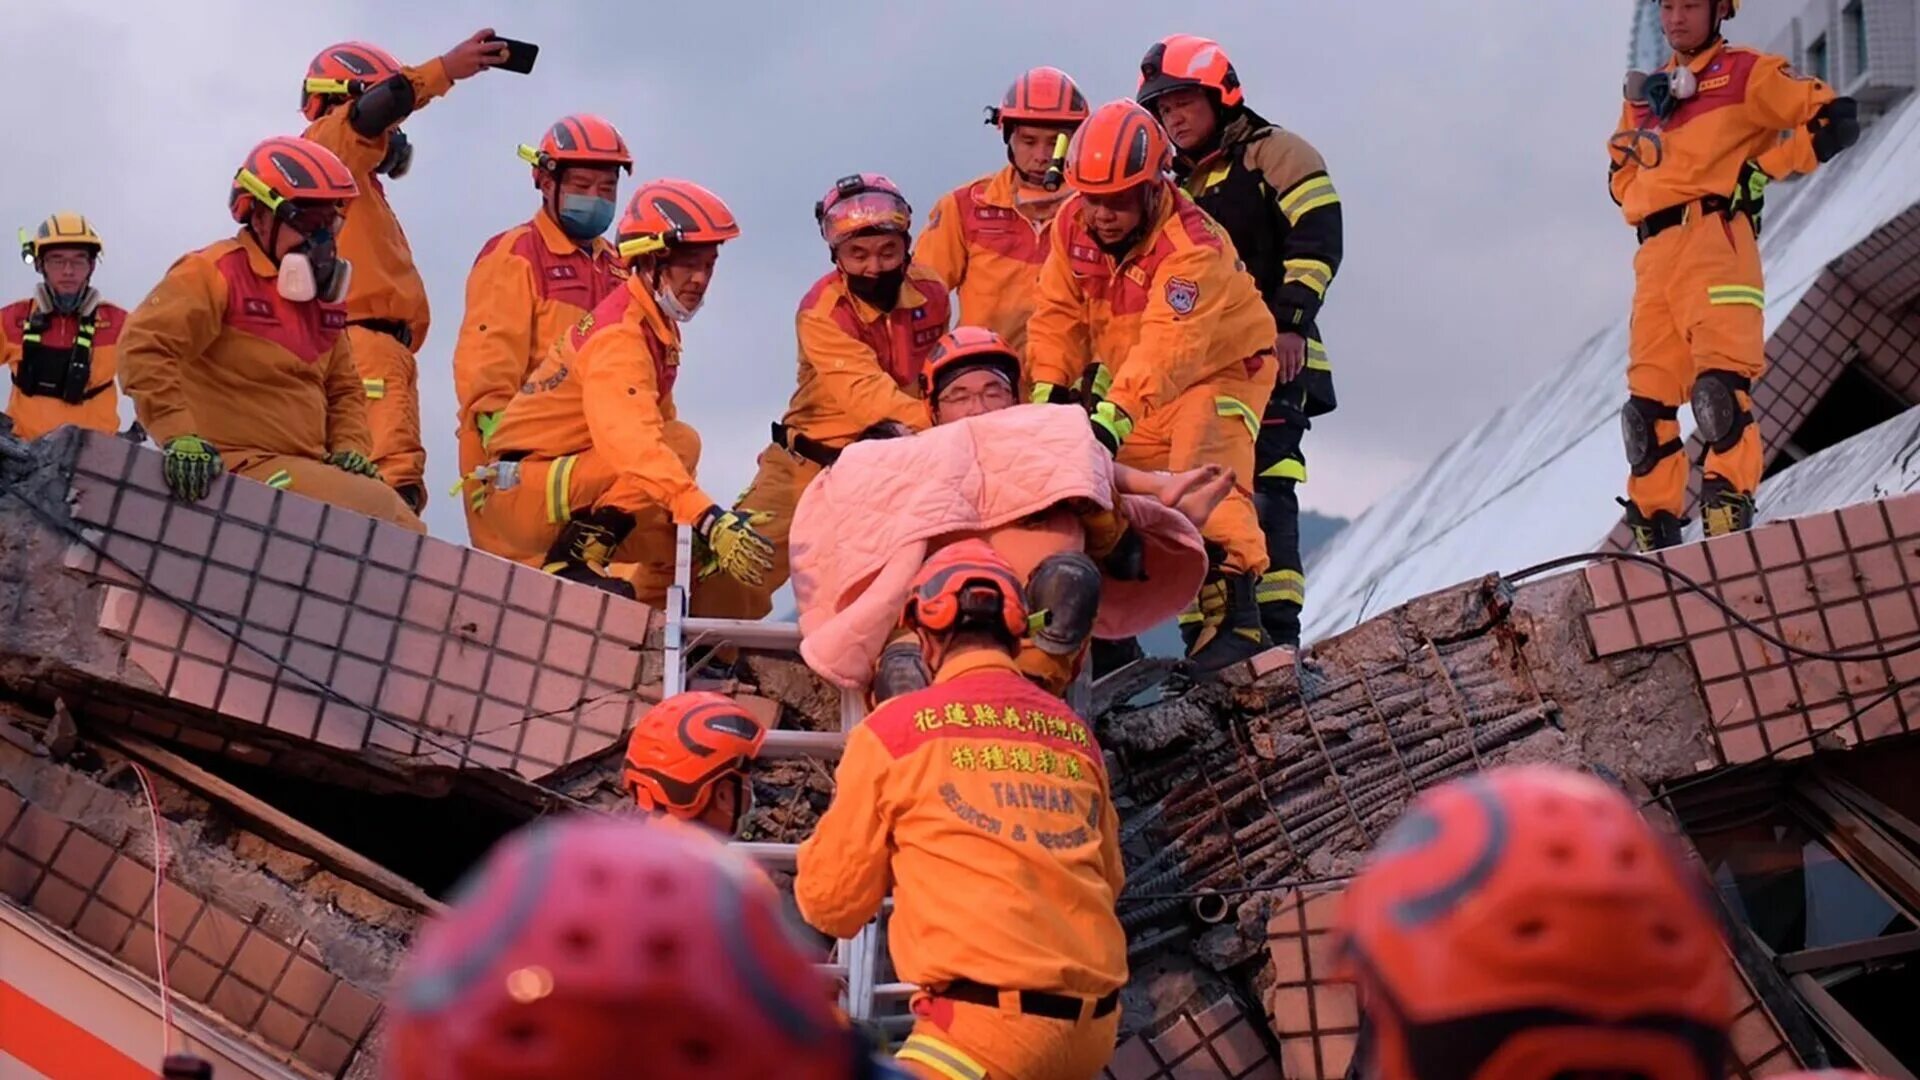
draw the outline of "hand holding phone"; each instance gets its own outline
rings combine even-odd
[[[502,70],[523,74],[531,73],[539,52],[539,46],[528,42],[496,36],[488,38],[488,44],[503,45],[507,48],[506,58],[496,65]]]

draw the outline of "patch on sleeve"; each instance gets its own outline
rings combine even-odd
[[[1190,315],[1197,305],[1200,289],[1197,282],[1183,277],[1172,277],[1165,284],[1165,296],[1168,304],[1177,315]]]

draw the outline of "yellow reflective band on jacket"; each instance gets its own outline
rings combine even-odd
[[[925,1066],[941,1076],[956,1080],[986,1080],[986,1068],[963,1051],[949,1043],[924,1034],[914,1034],[909,1037],[895,1056],[897,1060],[913,1062]]]
[[[1297,226],[1302,217],[1315,209],[1339,203],[1340,199],[1330,178],[1324,174],[1303,181],[1280,197],[1279,206],[1291,225]]]
[[[1303,284],[1314,292],[1318,297],[1324,298],[1333,276],[1333,267],[1323,260],[1308,258],[1286,259],[1283,264],[1285,272],[1282,284],[1297,282]]]
[[[1292,458],[1282,458],[1259,473],[1261,478],[1278,478],[1303,483],[1307,480],[1306,466],[1303,461]]]
[[[549,470],[546,487],[546,511],[548,524],[564,524],[572,518],[569,498],[571,473],[576,460],[576,456],[570,455],[554,460]]]
[[[1739,285],[1708,286],[1709,301],[1711,305],[1748,305],[1763,309],[1765,305],[1764,291],[1758,287]]]
[[[1324,344],[1317,339],[1308,338],[1306,354],[1306,368],[1314,370],[1331,371],[1331,365]]]
[[[380,378],[362,380],[365,397],[370,400],[382,400],[385,395],[385,380]]]
[[[269,476],[266,482],[268,486],[282,490],[290,489],[293,483],[293,478],[287,470],[279,470]]]
[[[1252,437],[1258,438],[1260,419],[1248,405],[1230,396],[1215,396],[1216,414],[1225,417],[1237,417],[1244,423]]]
[[[1257,603],[1288,602],[1304,606],[1305,596],[1305,577],[1300,572],[1288,570],[1273,570],[1263,575],[1256,588]]]

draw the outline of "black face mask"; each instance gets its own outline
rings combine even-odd
[[[409,170],[413,153],[413,148],[404,132],[396,129],[390,133],[388,148],[382,160],[374,169],[375,173],[396,180],[402,178]]]
[[[900,266],[876,275],[857,275],[843,272],[849,291],[856,297],[882,311],[891,311],[897,303],[906,277],[906,266],[904,262]]]

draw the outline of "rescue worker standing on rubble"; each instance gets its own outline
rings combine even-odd
[[[43,278],[31,297],[0,308],[0,352],[13,382],[7,408],[17,438],[32,440],[66,424],[109,433],[118,430],[118,396],[115,388],[117,343],[128,316],[125,310],[104,301],[90,283],[104,246],[86,217],[64,210],[44,220],[33,233],[21,232],[21,255]]]
[[[898,976],[921,987],[911,1004],[917,1022],[897,1058],[917,1075],[948,1080],[1017,1077],[1028,1080],[1079,1080],[1098,1075],[1114,1051],[1118,990],[1127,981],[1126,940],[1114,908],[1125,877],[1103,755],[1087,722],[1022,677],[1013,660],[1029,616],[1014,570],[983,541],[969,539],[942,549],[918,573],[903,619],[916,633],[935,684],[884,703],[852,732],[835,776],[835,797],[798,854],[795,899],[805,921],[825,934],[847,939],[879,913],[891,885],[895,901],[887,941]]]
[[[163,478],[177,498],[202,500],[223,470],[423,532],[424,526],[394,491],[380,482],[371,459],[366,412],[345,334],[346,314],[342,301],[352,269],[335,243],[345,206],[359,191],[344,162],[323,147],[305,138],[275,137],[254,147],[233,179],[228,203],[239,234],[182,257],[129,317],[120,341],[120,382],[154,442],[163,449]]]
[[[914,262],[907,251],[913,211],[899,189],[884,175],[865,173],[842,177],[815,207],[815,217],[835,265],[803,297],[796,318],[799,381],[783,420],[773,425],[773,443],[758,456],[756,475],[736,504],[737,513],[754,524],[773,546],[772,569],[758,582],[711,580],[705,609],[718,616],[759,619],[771,611],[773,594],[791,573],[787,547],[795,507],[809,482],[855,439],[903,436],[926,428],[929,422],[918,382],[924,359],[948,326],[950,306],[947,288],[938,276]]]
[[[426,505],[425,454],[421,436],[416,354],[426,340],[430,317],[427,296],[405,235],[386,196],[381,178],[402,179],[410,168],[414,147],[399,126],[419,109],[461,81],[508,60],[508,46],[483,28],[438,58],[418,67],[407,67],[381,48],[359,42],[342,42],[323,49],[310,62],[302,88],[302,113],[311,123],[304,134],[345,161],[361,190],[338,239],[341,256],[356,267],[346,300],[352,358],[360,372],[373,442],[373,459],[383,480],[395,488],[417,514]]]
[[[1854,143],[1860,134],[1856,104],[1816,78],[1796,75],[1780,57],[1726,43],[1721,24],[1739,12],[1739,0],[1645,0],[1656,3],[1673,57],[1658,73],[1629,73],[1620,123],[1610,142],[1610,193],[1639,237],[1629,345],[1628,401],[1620,415],[1628,463],[1626,520],[1641,551],[1680,543],[1689,472],[1676,413],[1689,402],[1705,449],[1698,507],[1708,537],[1749,528],[1765,459],[1752,407],[1752,388],[1765,369],[1764,282],[1757,239],[1767,181],[1811,171]]]
[[[1261,421],[1255,448],[1253,495],[1270,562],[1256,589],[1262,623],[1276,644],[1298,646],[1305,593],[1304,567],[1300,551],[1298,485],[1307,479],[1301,441],[1313,418],[1337,407],[1331,370],[1316,319],[1343,256],[1341,201],[1320,154],[1301,136],[1271,124],[1247,106],[1236,69],[1216,41],[1180,33],[1155,44],[1142,59],[1137,101],[1157,115],[1175,147],[1173,170],[1181,186],[1227,232],[1276,322],[1276,385]],[[1197,610],[1188,616],[1188,626],[1200,621]]]
[[[486,445],[493,460],[462,483],[482,522],[513,551],[545,551],[542,568],[561,577],[660,604],[674,575],[675,525],[692,526],[701,545],[706,571],[722,575],[703,579],[695,600],[713,580],[758,585],[769,566],[771,546],[740,513],[723,510],[694,480],[700,449],[699,435],[678,418],[672,395],[680,364],[681,327],[702,305],[723,245],[741,232],[728,206],[710,191],[686,180],[660,179],[642,184],[630,200],[618,228],[618,254],[630,270],[624,286],[607,297],[553,348],[498,417]],[[639,564],[633,584],[608,573],[610,561]]]
[[[529,164],[542,203],[532,220],[490,238],[478,256],[468,278],[464,319],[453,356],[454,384],[458,406],[459,473],[464,478],[486,463],[485,440],[528,375],[560,339],[624,281],[627,271],[605,235],[615,216],[620,171],[632,172],[632,157],[620,133],[606,120],[585,113],[563,117],[548,129],[538,147],[520,146],[520,157]],[[512,551],[481,519],[470,500],[464,501],[471,547],[522,562],[537,561],[545,551]]]
[[[914,248],[914,261],[940,277],[957,295],[963,322],[996,332],[1019,356],[1025,345],[1027,320],[1033,310],[1040,266],[1045,260],[1051,223],[1062,201],[1072,193],[1063,183],[1065,148],[1072,133],[1088,115],[1088,103],[1071,78],[1054,67],[1038,67],[1026,72],[1008,88],[999,107],[988,108],[988,122],[999,128],[1009,164],[943,196],[933,208]]]
[[[1256,436],[1276,378],[1274,320],[1224,231],[1165,175],[1171,157],[1165,133],[1153,116],[1133,101],[1121,99],[1098,108],[1071,140],[1066,180],[1078,193],[1060,211],[1029,332],[1027,363],[1035,401],[1065,401],[1097,360],[1111,370],[1093,379],[1090,417],[1097,437],[1121,463],[1143,469],[1180,471],[1214,463],[1234,471],[1235,489],[1208,519],[1204,531],[1214,563],[1199,599],[1203,622],[1189,640],[1189,658],[1199,671],[1214,671],[1271,647],[1257,604],[1258,583],[1268,566],[1266,543],[1251,496]]]
[[[647,711],[629,736],[622,781],[641,813],[699,824],[730,839],[753,807],[752,785],[746,770],[766,739],[766,726],[730,696],[710,691],[687,691],[669,698]]]

